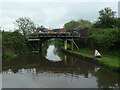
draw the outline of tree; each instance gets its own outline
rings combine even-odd
[[[90,29],[92,27],[92,23],[90,21],[81,19],[82,20],[77,21],[79,22],[79,26],[78,27],[83,29],[88,28]]]
[[[25,37],[23,37],[23,35],[16,31],[12,32],[2,31],[2,53],[3,59],[14,57],[16,55],[24,54],[29,52],[30,50],[30,48],[27,42],[26,41]]]
[[[92,23],[90,21],[81,19],[82,20],[72,21],[71,21],[67,23],[64,25],[65,29],[67,29],[67,31],[74,32],[75,34],[79,34],[80,32],[81,36],[83,36],[88,37],[89,33],[89,29],[92,27]]]
[[[66,29],[70,29],[71,30],[76,28],[77,26],[78,28],[79,23],[80,22],[76,21],[73,20],[69,22],[64,25],[65,30]]]
[[[87,20],[84,20],[80,19],[82,20],[72,21],[71,21],[65,24],[64,27],[66,29],[72,30],[76,29],[77,30],[81,29],[90,28],[92,27],[92,23],[91,22]]]
[[[113,28],[108,28],[110,29],[105,29],[95,30],[93,34],[90,35],[90,38],[91,42],[94,42],[94,46],[97,46],[94,48],[98,48],[102,50],[107,50],[105,51],[110,50],[117,50],[119,48],[120,42],[120,38],[117,38],[120,36],[119,29]]]
[[[116,24],[118,27],[119,29],[120,27],[120,18],[117,18],[117,20]]]
[[[35,29],[35,25],[33,21],[29,18],[25,17],[22,17],[18,19],[14,22],[15,26],[16,26],[18,27],[14,30],[16,30],[20,32],[21,32],[26,38],[28,34],[34,32]]]
[[[115,18],[115,13],[117,12],[113,11],[112,10],[112,9],[108,7],[104,8],[104,9],[99,11],[99,15],[98,20],[94,23],[94,27],[103,28],[112,28],[117,26],[115,22],[116,21]]]

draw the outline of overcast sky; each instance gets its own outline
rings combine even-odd
[[[101,0],[103,2],[97,2],[100,0],[96,0],[98,1],[96,2],[93,0],[86,0],[79,2],[78,2],[79,0],[76,1],[76,0],[69,2],[62,2],[64,1],[58,2],[48,2],[48,0],[46,0],[43,2],[42,2],[35,0],[20,0],[19,2],[15,2],[18,0],[12,0],[12,2],[9,1],[11,0],[3,0],[1,1],[0,10],[1,8],[0,17],[0,27],[1,27],[6,30],[13,30],[15,28],[13,22],[20,17],[28,17],[36,23],[34,24],[42,25],[48,28],[56,28],[63,27],[64,24],[69,21],[72,20],[84,19],[92,21],[92,22],[97,20],[98,14],[99,16],[98,11],[106,7],[108,7],[112,8],[112,10],[117,12],[118,15],[118,0],[113,0],[114,2],[109,1],[109,0],[105,2]]]

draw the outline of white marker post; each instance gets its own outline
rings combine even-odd
[[[95,48],[95,57],[101,57],[101,55]]]

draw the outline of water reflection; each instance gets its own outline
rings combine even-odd
[[[87,60],[82,59],[66,54],[58,49],[55,49],[56,51],[59,50],[59,52],[53,54],[57,55],[57,59],[59,56],[60,60],[61,61],[50,62],[52,61],[47,59],[42,55],[40,55],[34,54],[22,56],[15,58],[14,59],[10,61],[8,60],[4,60],[3,63],[3,87],[9,87],[7,88],[13,87],[22,88],[20,87],[27,88],[35,88],[33,87],[40,88],[82,88],[94,88],[109,87],[113,87],[115,88],[120,87],[120,81],[118,81],[118,73],[110,71],[94,63],[86,61]],[[51,48],[55,48],[55,46],[51,45]],[[45,55],[48,56],[50,58],[48,54]]]
[[[47,50],[47,54],[46,57],[48,60],[57,61],[61,61],[61,58],[58,56],[56,50],[57,52],[56,48],[57,49],[54,45],[50,45]]]

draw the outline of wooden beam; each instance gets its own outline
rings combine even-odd
[[[28,41],[40,41],[40,39],[28,39]]]
[[[73,46],[73,40],[71,40],[71,48],[72,52],[74,47]]]
[[[72,40],[74,44],[77,48],[78,50],[79,48],[73,39]]]

